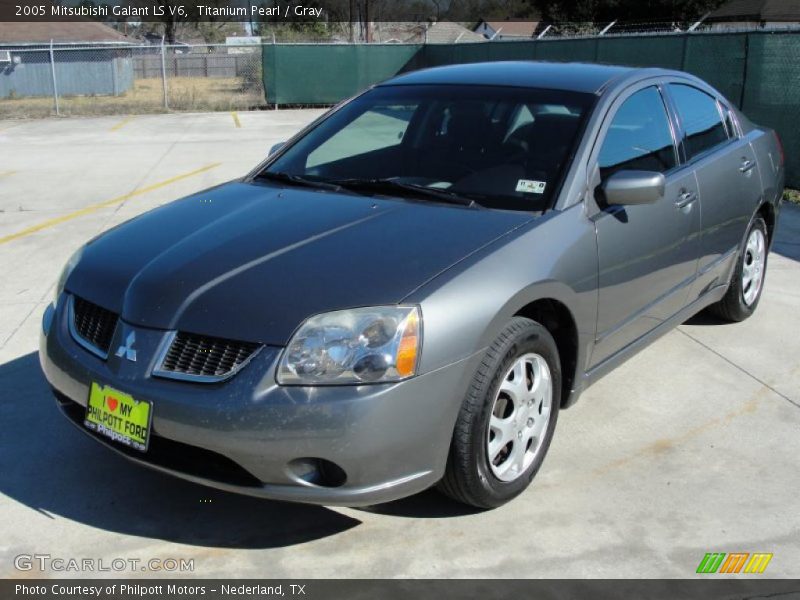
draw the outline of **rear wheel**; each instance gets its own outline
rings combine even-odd
[[[473,380],[457,420],[445,475],[438,488],[456,501],[482,508],[497,507],[514,498],[528,486],[543,462],[555,429],[561,397],[561,371],[556,345],[550,333],[540,324],[524,317],[514,317],[490,347]]]
[[[747,318],[755,311],[761,296],[767,266],[768,246],[768,235],[765,221],[760,217],[756,217],[753,222],[748,232],[744,248],[738,260],[726,295],[717,303],[709,307],[715,314],[728,321],[741,321]]]

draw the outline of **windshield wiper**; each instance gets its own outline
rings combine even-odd
[[[441,202],[471,207],[480,206],[475,200],[453,192],[441,189],[435,189],[416,184],[404,183],[392,178],[374,179],[357,179],[332,180],[329,182],[345,189],[361,192],[383,193],[434,199]]]
[[[264,179],[288,184],[297,186],[331,190],[332,191],[341,191],[341,186],[327,181],[311,179],[298,175],[282,172],[278,172],[262,171],[255,176],[255,179]]]

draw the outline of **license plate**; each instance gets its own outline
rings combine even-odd
[[[147,451],[151,424],[151,404],[146,401],[136,400],[130,395],[110,387],[93,382],[91,386],[88,404],[84,424],[87,428],[118,442],[141,451]]]

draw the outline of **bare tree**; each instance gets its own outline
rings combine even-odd
[[[133,0],[130,5],[144,7],[158,7],[162,14],[155,19],[159,26],[167,44],[174,44],[176,40],[176,30],[178,22],[185,19],[185,17],[181,17],[178,10],[179,4],[173,0]]]

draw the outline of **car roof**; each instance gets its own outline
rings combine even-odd
[[[447,84],[480,85],[493,85],[552,89],[599,94],[613,82],[623,79],[627,79],[636,74],[644,75],[671,74],[664,69],[636,68],[621,66],[572,62],[568,63],[533,61],[499,61],[495,62],[472,63],[430,68],[404,74],[384,82],[380,85]]]

